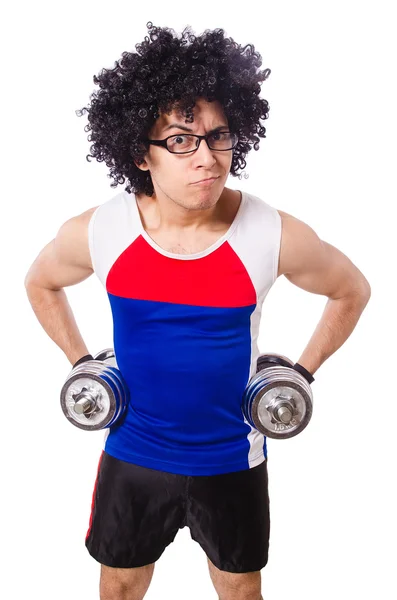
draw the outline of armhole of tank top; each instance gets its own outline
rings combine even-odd
[[[92,214],[88,224],[88,242],[93,270],[97,275],[96,261],[95,257],[94,244],[94,226],[96,217],[100,206],[98,206],[96,210]]]
[[[276,243],[275,247],[274,268],[274,277],[273,284],[277,280],[278,274],[278,267],[280,255],[281,247],[282,227],[282,223],[281,216],[277,210],[277,209],[273,207],[274,212],[275,216],[276,226]]]

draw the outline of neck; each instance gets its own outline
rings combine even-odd
[[[222,196],[218,197],[203,196],[195,199],[189,204],[178,199],[174,199],[164,194],[160,195],[155,194],[151,197],[140,195],[136,195],[139,205],[146,208],[150,219],[152,228],[176,232],[181,230],[193,232],[202,229],[207,229],[214,226],[222,221],[223,206],[224,204]]]

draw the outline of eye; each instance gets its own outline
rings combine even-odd
[[[179,134],[169,138],[167,144],[169,149],[174,150],[178,150],[186,151],[190,149],[194,144],[194,139],[191,135],[187,135]],[[176,146],[180,147],[177,149]]]
[[[186,142],[190,141],[190,136],[180,135],[176,136],[175,136],[170,140],[173,144],[177,144],[177,145],[186,143]]]
[[[211,134],[211,138],[218,141],[227,138],[229,134],[229,132],[215,132]]]

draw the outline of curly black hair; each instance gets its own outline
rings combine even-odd
[[[134,160],[141,164],[148,148],[144,141],[155,121],[163,113],[170,114],[175,109],[186,117],[185,122],[194,122],[192,110],[199,96],[210,102],[215,100],[219,101],[229,122],[229,129],[238,135],[239,141],[234,150],[230,172],[235,177],[246,165],[245,158],[252,146],[258,151],[260,138],[265,138],[266,128],[260,124],[260,119],[267,119],[270,107],[267,101],[259,97],[260,85],[270,74],[270,69],[258,70],[262,63],[262,57],[251,43],[243,47],[230,38],[225,38],[223,29],[207,30],[200,36],[193,35],[190,25],[185,28],[179,38],[173,29],[156,27],[149,21],[146,26],[149,32],[142,43],[135,44],[136,52],[123,52],[120,60],[116,61],[113,69],[102,69],[98,77],[94,75],[93,81],[101,88],[90,95],[91,105],[75,112],[79,117],[88,112],[88,124],[83,130],[92,132],[87,138],[92,143],[87,160],[94,158],[110,167],[109,177],[113,177],[112,187],[125,183],[125,179],[130,180],[125,191],[152,196],[154,192],[150,171],[143,171],[135,165]]]

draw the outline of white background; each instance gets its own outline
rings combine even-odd
[[[24,277],[33,260],[65,220],[103,202],[125,188],[110,188],[106,165],[85,160],[89,150],[84,117],[78,118],[74,112],[89,103],[89,95],[95,88],[92,78],[104,67],[111,68],[124,50],[132,51],[147,33],[146,21],[180,31],[189,24],[197,34],[220,26],[241,45],[253,43],[272,73],[262,87],[262,96],[271,103],[266,138],[247,158],[246,179],[228,178],[229,187],[246,190],[309,224],[321,238],[338,247],[357,265],[371,283],[372,297],[351,337],[317,372],[313,388],[315,408],[311,424],[301,435],[286,441],[268,440],[271,511],[270,558],[262,573],[264,600],[395,599],[396,527],[395,371],[396,353],[395,285],[396,117],[396,20],[392,18],[392,2],[277,0],[231,6],[229,2],[150,2],[84,2],[19,2],[3,11],[1,64],[2,100],[1,156],[2,160],[1,220],[2,298],[1,329],[3,344],[1,465],[1,538],[2,594],[7,600],[23,598],[97,600],[100,565],[89,556],[84,543],[103,432],[85,432],[70,425],[61,412],[58,392],[70,370],[70,363],[37,322],[24,290]],[[306,293],[281,276],[271,290],[264,306],[259,345],[261,351],[277,352],[297,361],[313,332],[325,306],[327,297]],[[184,528],[158,561],[146,600],[216,600],[203,551]],[[65,291],[89,350],[93,353],[112,345],[111,312],[104,289],[95,276]]]

